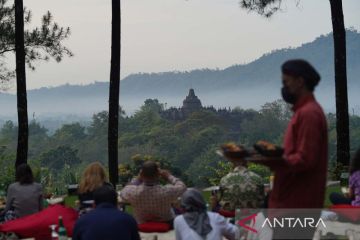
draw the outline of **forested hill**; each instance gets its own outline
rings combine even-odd
[[[145,73],[133,74],[128,76],[122,80],[120,101],[126,112],[131,113],[141,105],[146,98],[156,98],[170,106],[180,106],[190,87],[194,88],[204,105],[213,105],[217,107],[232,107],[239,106],[247,108],[251,107],[256,108],[267,102],[280,98],[280,66],[285,60],[293,58],[304,58],[314,64],[321,74],[322,80],[317,92],[318,98],[326,110],[334,111],[335,101],[333,59],[333,43],[332,34],[320,36],[310,43],[306,43],[298,47],[276,50],[265,54],[256,60],[245,65],[236,65],[223,69],[212,70],[208,69],[202,69],[184,72]],[[102,82],[97,82],[93,84],[82,86],[67,85],[51,88],[43,88],[29,91],[29,112],[44,113],[68,113],[90,114],[107,108],[108,90],[108,83]],[[356,93],[360,92],[360,32],[347,30],[347,58],[350,107],[355,109],[356,113],[360,113],[360,100]],[[0,103],[1,115],[15,114],[15,97],[7,94],[0,94]]]
[[[222,70],[215,70],[205,69],[186,72],[147,73],[130,75],[122,81],[123,94],[140,95],[146,92],[161,95],[172,95],[181,91],[184,92],[191,86],[204,92],[215,92],[220,90],[233,91],[234,88],[243,89],[254,87],[258,88],[269,87],[273,88],[279,86],[279,67],[285,60],[293,58],[303,58],[308,60],[315,65],[321,74],[323,81],[323,86],[333,86],[334,71],[333,70],[333,43],[332,34],[319,37],[310,43],[306,43],[299,47],[276,50],[265,54],[255,61],[242,65],[235,65]],[[349,81],[350,85],[356,84],[360,71],[360,33],[347,30],[348,71]]]

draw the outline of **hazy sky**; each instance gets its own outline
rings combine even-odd
[[[305,42],[313,41],[319,35],[329,33],[331,29],[330,9],[329,0],[301,0],[300,5],[296,7],[296,0],[284,0],[284,11],[278,13],[270,19],[266,19],[254,13],[249,13],[239,7],[238,0],[122,0],[122,58],[121,77],[123,78],[132,73],[143,72],[156,72],[178,70],[189,70],[197,68],[223,68],[236,64],[249,62],[272,50],[292,46],[298,46]],[[76,54],[73,58],[68,58],[59,64],[53,62],[37,64],[36,72],[27,71],[29,89],[45,86],[53,86],[66,83],[77,84],[84,84],[96,81],[105,81],[109,80],[110,61],[111,19],[111,0],[25,0],[24,5],[33,11],[33,26],[39,25],[42,14],[49,10],[53,13],[55,21],[64,26],[69,26],[73,32],[70,38],[65,44]],[[354,27],[360,31],[360,0],[343,0],[346,27]]]

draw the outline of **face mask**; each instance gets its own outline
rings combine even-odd
[[[296,96],[294,94],[290,93],[287,87],[282,87],[281,91],[282,97],[284,101],[291,104],[295,104],[296,100]]]

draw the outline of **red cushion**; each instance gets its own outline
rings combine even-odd
[[[160,232],[167,232],[171,230],[171,228],[170,224],[162,222],[146,222],[148,223],[138,224],[138,230],[141,232],[147,233]]]
[[[235,212],[233,211],[219,210],[218,213],[222,216],[226,218],[231,218],[235,217]]]
[[[37,240],[45,240],[51,238],[51,231],[49,226],[53,224],[58,224],[58,217],[61,215],[63,218],[64,225],[67,231],[67,236],[72,236],[74,225],[78,217],[78,213],[73,209],[65,207],[61,205],[53,205],[37,213],[31,215],[7,222],[1,225],[0,226],[0,232],[13,232],[22,238],[34,238]]]
[[[352,221],[356,221],[354,222],[360,221],[360,206],[354,206],[346,204],[337,204],[339,205],[334,205],[330,206],[330,209],[340,215]]]

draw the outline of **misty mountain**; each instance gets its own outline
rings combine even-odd
[[[280,66],[286,60],[294,58],[304,58],[311,62],[320,72],[322,79],[316,91],[317,97],[327,111],[335,111],[335,105],[333,43],[332,33],[320,36],[313,41],[297,47],[293,47],[272,51],[249,63],[241,65],[234,65],[224,69],[202,69],[183,72],[141,73],[129,75],[121,81],[121,88],[120,103],[127,113],[132,113],[148,98],[157,98],[168,106],[181,106],[183,100],[191,87],[195,89],[195,92],[205,106],[212,105],[216,107],[232,107],[239,106],[245,108],[257,108],[263,104],[280,98]],[[45,115],[60,116],[68,114],[76,114],[89,116],[96,112],[107,109],[108,95],[108,82],[96,82],[88,85],[67,85],[51,88],[42,88],[28,91],[29,116],[34,112],[38,115]],[[353,30],[347,30],[347,61],[350,111],[354,108],[355,113],[360,113],[360,103],[358,95],[360,91],[360,33]],[[0,116],[14,116],[16,112],[16,99],[14,95],[2,93],[0,97]]]

